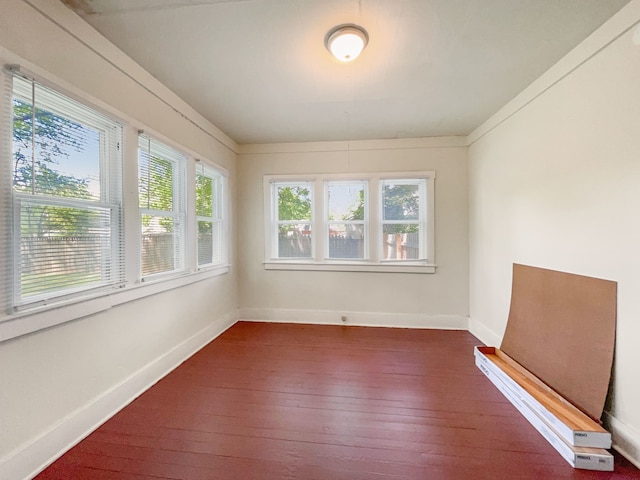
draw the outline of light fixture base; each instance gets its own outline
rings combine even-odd
[[[363,28],[354,24],[341,24],[331,29],[325,37],[325,47],[339,60],[343,62],[350,62],[356,59],[367,45],[369,40],[368,32]]]

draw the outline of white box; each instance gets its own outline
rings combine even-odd
[[[574,407],[558,397],[558,407],[571,411],[572,415],[582,417],[582,424],[589,424],[590,428],[582,428],[566,423],[541,402],[539,392],[535,389],[528,391],[526,387],[520,384],[497,366],[487,355],[491,355],[497,350],[493,347],[475,347],[474,352],[476,359],[488,368],[492,369],[495,373],[513,392],[521,401],[526,404],[556,430],[559,434],[569,445],[583,447],[602,448],[606,449],[611,448],[611,434]],[[537,377],[536,382],[542,383]],[[535,378],[530,372],[530,377]]]
[[[510,387],[509,382],[503,380],[507,375],[503,372],[480,351],[476,347],[475,356],[477,366],[515,407],[573,468],[603,471],[614,471],[614,460],[612,455],[603,448],[583,447],[570,445],[561,434],[523,400],[521,395]]]

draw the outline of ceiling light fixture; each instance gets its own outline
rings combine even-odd
[[[369,39],[367,32],[360,26],[353,24],[344,24],[335,27],[328,32],[325,38],[325,46],[337,59],[343,62],[350,62],[356,59],[360,54],[367,44]]]

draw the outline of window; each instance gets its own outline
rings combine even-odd
[[[223,264],[226,260],[226,248],[224,221],[225,214],[224,193],[225,178],[220,172],[199,162],[196,168],[196,198],[197,242],[197,267],[202,268]]]
[[[116,286],[123,283],[123,257],[121,195],[121,156],[119,147],[123,130],[117,123],[94,110],[34,81],[15,76],[12,80],[12,172],[3,171],[1,176],[12,176],[13,230],[13,306],[15,310],[50,303],[60,298],[84,294],[89,290]]]
[[[186,267],[186,244],[185,240],[186,224],[186,199],[185,182],[187,156],[169,147],[142,132],[139,136],[138,165],[139,203],[141,226],[141,274],[143,279],[156,275],[183,272]]]
[[[305,258],[310,259],[312,255],[312,211],[313,185],[309,182],[277,182],[273,184],[271,202],[272,206],[271,215],[271,237],[274,250],[271,255],[278,258]]]
[[[267,233],[265,268],[273,269],[334,270],[434,273],[434,172],[335,175],[316,175],[308,177],[288,176],[265,176],[266,229]],[[319,236],[313,232],[325,232]],[[319,203],[315,198],[324,198]]]
[[[367,181],[329,181],[325,183],[326,196],[328,258],[335,259],[364,259],[367,251],[367,226],[366,222],[367,204],[366,198],[367,188]]]
[[[381,185],[382,207],[382,260],[415,260],[425,257],[426,204],[426,179],[396,179],[394,180],[382,180]]]

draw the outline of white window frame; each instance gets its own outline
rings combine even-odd
[[[145,208],[139,204],[140,222],[142,228],[142,218],[146,216],[172,218],[173,222],[173,252],[174,267],[175,268],[145,275],[142,271],[142,256],[140,262],[140,276],[142,281],[152,281],[172,276],[182,275],[188,271],[187,252],[187,191],[186,184],[188,155],[168,145],[155,137],[140,130],[139,135],[139,149],[144,152],[146,148],[154,148],[155,153],[160,159],[170,163],[172,167],[172,208],[168,210],[160,210]],[[140,234],[140,243],[143,237],[141,227]],[[139,252],[142,255],[142,244]],[[155,146],[149,147],[150,143]]]
[[[379,204],[380,212],[380,235],[384,237],[384,225],[393,225],[412,224],[418,226],[419,232],[419,244],[418,246],[420,259],[429,258],[433,258],[433,251],[429,251],[429,246],[433,245],[433,241],[429,241],[429,237],[428,233],[429,229],[428,222],[429,218],[433,218],[433,214],[429,214],[428,205],[424,203],[432,204],[432,200],[429,199],[428,192],[434,190],[428,187],[428,178],[387,178],[381,179],[379,188],[380,200]],[[387,181],[397,185],[418,185],[419,195],[425,208],[419,208],[419,218],[415,220],[388,220],[384,219],[384,186]],[[382,262],[407,263],[413,260],[384,259],[384,239],[381,238],[379,254]]]
[[[200,175],[208,178],[212,180],[212,216],[203,216],[199,215],[195,211],[196,232],[195,236],[196,246],[196,267],[200,271],[219,267],[228,264],[227,215],[227,203],[226,199],[227,181],[226,176],[222,170],[216,168],[201,160],[196,160],[196,167],[195,178]],[[212,244],[212,263],[199,264],[198,254],[199,250],[197,228],[200,221],[211,222],[213,239]],[[194,198],[196,185],[194,182]]]
[[[100,198],[85,199],[16,191],[11,185],[11,193],[13,205],[13,266],[12,307],[13,311],[31,310],[93,294],[109,293],[123,285],[124,281],[124,252],[122,246],[122,154],[120,146],[122,141],[122,125],[115,119],[104,114],[88,103],[79,101],[37,80],[19,75],[15,75],[11,78],[12,88],[12,97],[31,103],[31,94],[19,91],[22,87],[14,85],[16,81],[38,86],[36,101],[37,108],[44,108],[49,112],[97,131],[100,138],[99,167]],[[23,296],[21,291],[22,257],[20,249],[21,239],[21,207],[28,204],[55,207],[66,207],[83,211],[108,212],[110,237],[111,241],[101,247],[101,281],[90,285],[65,288],[35,295]],[[9,130],[13,132],[13,125],[9,125]]]
[[[310,190],[311,214],[311,218],[309,222],[311,226],[311,252],[310,257],[286,257],[285,261],[307,261],[313,259],[316,254],[317,235],[319,231],[316,227],[316,222],[314,212],[314,206],[316,197],[315,192],[316,187],[312,181],[304,180],[298,180],[297,177],[292,177],[287,180],[271,182],[269,188],[269,200],[264,204],[268,206],[268,213],[265,215],[268,220],[268,229],[266,235],[269,240],[266,242],[267,248],[267,258],[278,258],[279,244],[279,228],[283,225],[296,225],[302,223],[308,223],[301,220],[280,220],[278,209],[278,186],[291,187],[307,185]]]
[[[434,171],[404,171],[395,172],[340,174],[280,175],[267,175],[263,177],[265,233],[265,253],[264,268],[268,270],[350,271],[400,273],[435,273],[437,266],[435,260],[435,181],[436,175]],[[420,221],[421,235],[420,258],[413,260],[383,260],[382,231],[382,181],[387,180],[419,180],[425,180],[425,192],[421,192],[421,209]],[[326,182],[348,182],[359,181],[366,181],[368,186],[365,195],[368,229],[367,252],[364,259],[328,259],[328,218],[326,196]],[[277,258],[277,230],[274,226],[274,210],[277,206],[273,185],[286,183],[299,184],[307,181],[313,185],[312,209],[313,227],[313,254],[311,258]],[[313,199],[324,198],[319,202]]]

